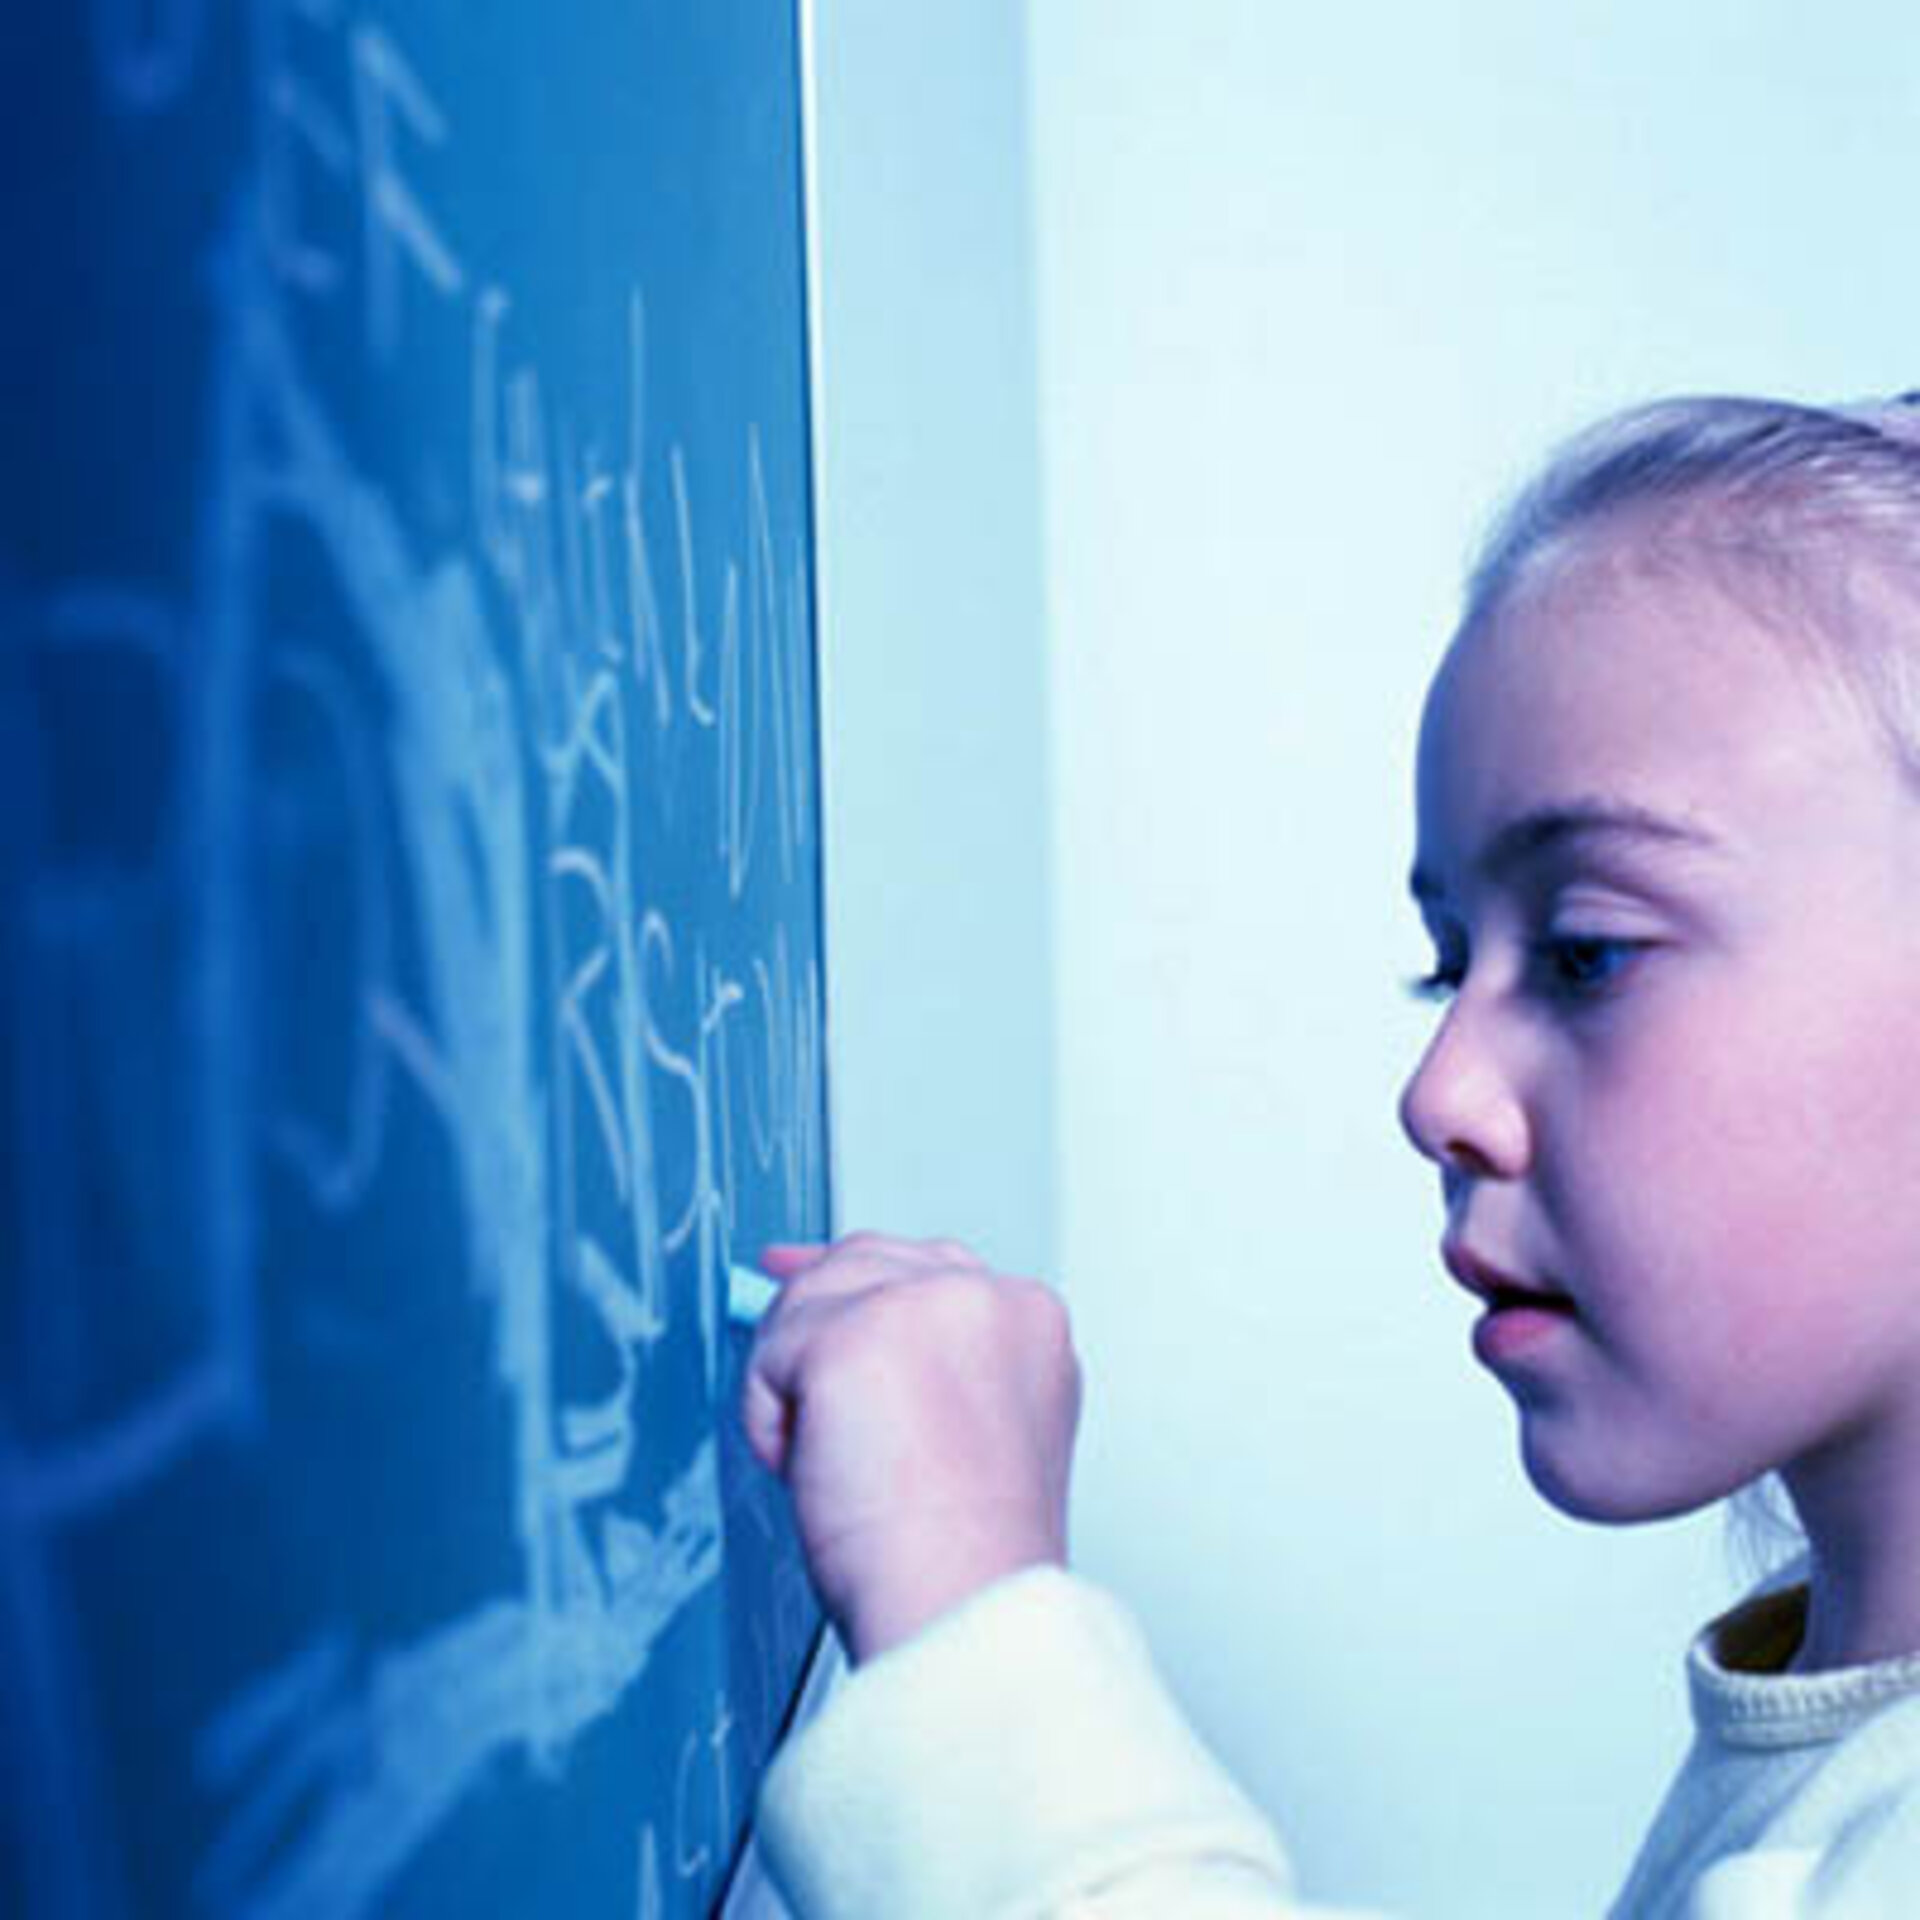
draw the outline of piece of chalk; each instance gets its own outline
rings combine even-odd
[[[777,1284],[749,1265],[734,1263],[729,1270],[729,1318],[738,1325],[756,1326],[776,1299],[780,1290]]]

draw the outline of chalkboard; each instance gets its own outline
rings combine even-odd
[[[746,1457],[732,1411],[744,1341],[725,1318],[725,1269],[770,1238],[820,1235],[828,1223],[799,51],[793,1],[77,0],[8,8],[0,40],[0,1338],[0,1913],[30,1915],[704,1914],[718,1898],[818,1624],[779,1491]]]

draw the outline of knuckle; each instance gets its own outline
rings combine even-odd
[[[840,1393],[848,1381],[869,1381],[900,1361],[900,1348],[883,1316],[868,1308],[832,1315],[815,1334],[807,1360],[808,1388],[814,1395]]]
[[[901,1337],[944,1347],[975,1347],[995,1339],[996,1324],[1006,1310],[988,1276],[972,1268],[934,1268],[917,1275],[908,1283],[886,1289],[876,1296],[875,1305],[901,1332]]]
[[[1057,1290],[1041,1280],[1025,1276],[1012,1276],[1004,1283],[1030,1325],[1034,1336],[1065,1344],[1071,1344],[1070,1315],[1066,1302]]]
[[[1065,1390],[1077,1399],[1083,1375],[1074,1339],[1069,1307],[1057,1291],[1037,1281],[1028,1283],[1030,1290],[1025,1304],[1030,1352],[1041,1366],[1049,1369]]]
[[[949,1329],[957,1336],[1024,1353],[1053,1354],[1071,1351],[1070,1325],[1066,1306],[1056,1291],[1037,1279],[1015,1275],[998,1275],[979,1267],[944,1270],[924,1282],[928,1299],[936,1301]]]

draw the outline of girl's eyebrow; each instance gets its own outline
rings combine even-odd
[[[1729,852],[1723,843],[1698,825],[1663,814],[1639,804],[1600,797],[1584,797],[1535,808],[1505,824],[1490,837],[1474,868],[1482,883],[1493,884],[1509,880],[1514,872],[1552,853],[1597,840],[1645,845],[1670,845],[1719,854]],[[1408,881],[1414,899],[1425,902],[1444,897],[1445,889],[1436,876],[1416,864]]]

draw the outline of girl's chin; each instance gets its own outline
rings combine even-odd
[[[1599,1525],[1624,1526],[1677,1518],[1706,1508],[1736,1489],[1659,1484],[1652,1476],[1631,1473],[1615,1451],[1601,1447],[1602,1458],[1591,1460],[1537,1432],[1530,1416],[1522,1412],[1522,1460],[1528,1478],[1541,1497],[1567,1517]]]

